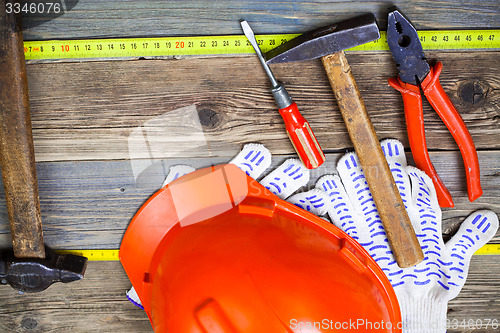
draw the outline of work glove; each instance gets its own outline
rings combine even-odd
[[[320,178],[315,187],[325,192],[326,196],[319,195],[317,190],[313,192],[315,206],[325,207],[332,222],[361,244],[365,248],[386,274],[395,290],[401,308],[403,332],[422,333],[439,333],[446,332],[446,317],[448,301],[456,297],[464,285],[468,272],[470,259],[474,252],[489,241],[498,230],[498,217],[491,211],[483,210],[475,212],[464,221],[456,234],[445,244],[442,238],[441,224],[442,216],[432,181],[423,171],[407,165],[404,149],[401,143],[395,140],[384,140],[381,145],[424,254],[424,261],[413,267],[401,268],[397,265],[393,253],[389,247],[386,235],[358,159],[356,153],[348,153],[341,158],[337,165],[338,175],[327,175]],[[292,197],[288,200],[303,208],[316,213],[311,207],[308,192]]]

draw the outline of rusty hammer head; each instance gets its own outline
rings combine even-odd
[[[366,43],[380,38],[380,34],[373,14],[365,14],[321,29],[303,34],[265,53],[266,63],[281,63],[298,61],[315,59]]]
[[[86,269],[87,263],[87,258],[80,256],[68,254],[58,254],[45,246],[46,259],[30,258],[15,258],[13,251],[5,251],[0,254],[0,284],[8,284],[15,289],[21,292],[26,292],[30,293],[43,291],[55,282],[61,282],[66,283],[82,279]]]

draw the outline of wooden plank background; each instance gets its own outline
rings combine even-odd
[[[294,153],[272,99],[265,74],[255,56],[220,56],[163,60],[31,62],[27,67],[45,241],[54,248],[118,248],[124,232],[134,213],[161,184],[170,165],[181,163],[201,167],[228,161],[246,142],[262,142],[272,151],[275,166]],[[258,33],[284,33],[301,32],[369,11],[376,13],[380,28],[385,29],[388,3],[380,1],[234,1],[111,1],[81,0],[71,11],[56,19],[25,30],[25,40],[109,37],[241,34],[239,19],[247,19]],[[446,240],[458,229],[462,220],[474,210],[488,208],[500,215],[500,164],[499,51],[459,51],[426,52],[429,62],[442,61],[444,66],[440,81],[465,121],[478,149],[484,195],[473,203],[468,202],[461,156],[450,134],[426,101],[424,107],[427,140],[432,160],[454,198],[457,207],[443,210],[443,233]],[[151,328],[144,313],[134,308],[123,295],[130,285],[120,263],[91,262],[84,280],[66,285],[55,285],[39,295],[19,295],[8,287],[0,288],[0,331],[13,332],[121,331],[126,332],[149,332]],[[327,155],[327,163],[312,173],[311,185],[321,174],[335,172],[335,163],[342,154],[353,149],[320,61],[308,61],[298,64],[272,65],[276,76],[286,84],[290,93],[310,123]],[[397,138],[408,146],[401,95],[387,85],[387,79],[398,74],[389,52],[349,52],[347,55],[379,138]],[[478,2],[446,1],[395,1],[418,29],[498,28],[500,5],[496,0]],[[499,286],[500,267],[497,255],[473,258],[468,280],[460,295],[449,304],[448,319],[500,319]],[[0,190],[0,247],[9,246],[10,237],[2,186]],[[147,132],[151,151],[145,155],[143,133]],[[158,125],[162,135],[153,136],[147,129]],[[492,241],[500,243],[500,232]],[[189,134],[180,137],[179,128]],[[485,328],[474,332],[491,332]]]
[[[4,310],[0,311],[0,328],[5,332],[44,332],[65,333],[70,331],[83,332],[122,332],[126,333],[153,332],[146,315],[126,299],[124,292],[129,286],[129,282],[119,262],[90,262],[84,279],[70,284],[56,284],[40,294],[26,295],[20,295],[10,288],[1,292],[0,297]],[[500,272],[499,261],[483,256],[477,256],[472,259],[467,282],[461,292],[460,296],[450,302],[448,309],[448,319],[466,320],[472,320],[498,319],[498,310],[494,301],[498,296],[500,280],[485,278],[493,272]],[[484,333],[497,332],[491,326],[487,328],[473,330],[473,332]],[[447,333],[472,332],[464,329],[449,329]],[[488,284],[488,288],[483,287]]]
[[[353,2],[346,0],[323,1],[319,0],[300,1],[294,0],[246,0],[242,1],[230,0],[205,1],[201,0],[176,0],[162,1],[140,0],[133,1],[111,0],[104,2],[97,0],[80,0],[72,10],[59,18],[27,30],[25,34],[27,40],[78,38],[97,37],[168,36],[241,34],[240,20],[244,19],[250,22],[257,33],[299,33],[324,26],[362,13],[371,12],[375,14],[380,27],[385,30],[388,8],[392,5],[397,5],[412,21],[418,29],[498,28],[498,1],[494,0],[471,1],[451,0],[434,1],[430,0],[379,1],[363,0]]]

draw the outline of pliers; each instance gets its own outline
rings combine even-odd
[[[430,159],[427,149],[423,117],[423,108],[420,87],[429,102],[438,114],[452,135],[460,150],[465,166],[469,200],[473,201],[482,195],[478,157],[472,138],[461,117],[439,82],[439,76],[443,67],[442,63],[438,62],[433,68],[430,67],[425,57],[416,29],[398,10],[394,9],[388,15],[387,40],[390,50],[399,70],[399,77],[389,79],[389,85],[399,91],[403,98],[407,128],[411,150],[417,167],[425,171],[427,175],[431,177],[435,187],[440,207],[453,207],[454,205],[451,195],[439,177]]]

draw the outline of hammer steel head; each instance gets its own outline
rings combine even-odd
[[[269,51],[264,55],[267,63],[281,63],[308,60],[314,59],[331,54],[375,40],[380,39],[380,33],[374,15],[370,14],[366,14],[346,20],[325,28],[303,34]]]
[[[8,251],[2,252],[0,259],[0,283],[9,285],[18,291],[31,293],[43,291],[56,282],[61,282],[66,283],[82,279],[86,269],[87,263],[87,258],[69,254],[58,254],[46,247],[46,258],[42,259],[24,258],[22,259],[14,257],[13,251]]]

